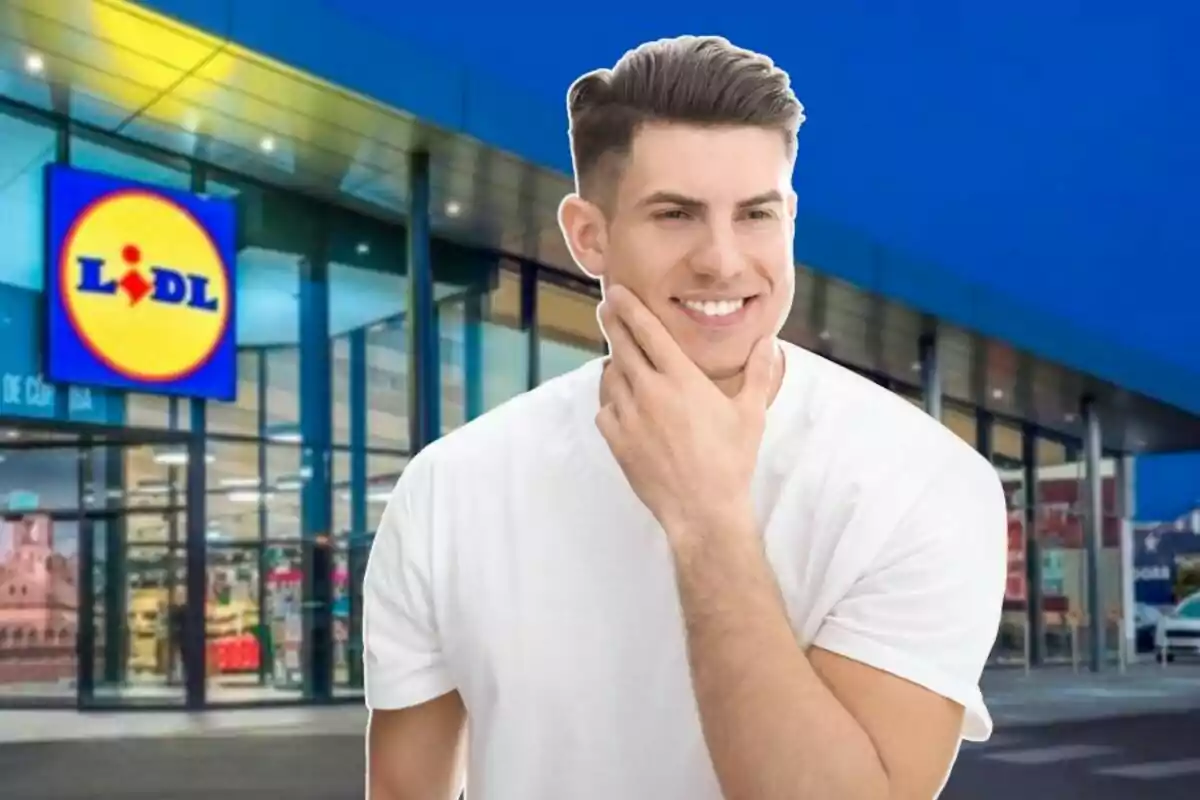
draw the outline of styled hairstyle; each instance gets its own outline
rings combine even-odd
[[[570,87],[567,98],[570,138],[577,185],[581,195],[590,199],[605,195],[613,186],[640,126],[650,123],[678,123],[702,126],[750,126],[777,130],[784,139],[789,157],[794,156],[799,128],[804,120],[804,110],[790,86],[789,76],[768,57],[733,46],[726,38],[714,36],[683,36],[646,43],[626,53],[612,69],[599,69],[581,76]]]

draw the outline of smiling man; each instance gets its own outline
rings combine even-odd
[[[416,456],[400,480],[379,526],[364,585],[370,789],[373,798],[452,798],[466,779],[469,800],[633,800],[920,799],[938,795],[963,738],[985,739],[992,726],[977,685],[999,622],[1006,570],[1006,509],[998,477],[984,458],[908,402],[830,362],[776,338],[793,302],[794,163],[802,111],[785,75],[767,59],[715,38],[685,37],[643,45],[615,66],[580,77],[567,96],[578,192],[562,202],[559,221],[574,257],[605,288],[600,317],[612,354],[541,386],[445,437]]]

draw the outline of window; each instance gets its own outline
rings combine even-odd
[[[21,118],[0,113],[0,198],[0,232],[4,245],[0,250],[0,283],[40,292],[43,286],[43,242],[44,232],[43,209],[43,167],[54,160],[56,152],[56,132],[49,127],[38,125]]]
[[[1177,616],[1184,619],[1195,620],[1200,620],[1200,597],[1193,597],[1183,602],[1177,609]]]

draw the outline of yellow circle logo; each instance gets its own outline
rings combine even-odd
[[[132,380],[167,381],[185,378],[203,366],[218,349],[230,320],[230,275],[211,236],[193,215],[175,202],[146,190],[125,190],[104,195],[82,211],[65,237],[61,253],[59,284],[64,308],[78,336],[96,360]]]

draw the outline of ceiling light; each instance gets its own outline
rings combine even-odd
[[[1064,415],[1064,421],[1068,423],[1072,423],[1076,421],[1076,415],[1073,413],[1068,413]]]
[[[914,372],[920,372],[922,368],[922,365],[920,361],[913,361],[910,366],[911,370]]]
[[[824,341],[827,341],[831,339],[831,333],[827,330],[822,330],[819,334],[819,338]]]
[[[43,56],[37,53],[31,53],[26,56],[24,64],[26,72],[32,75],[40,75],[44,73],[45,69],[45,62]]]
[[[261,150],[265,153],[273,153],[276,147],[276,142],[272,137],[266,136],[261,139],[259,145]]]
[[[1003,399],[1004,393],[1002,390],[997,388],[992,391],[992,398],[998,400]]]
[[[458,201],[452,200],[445,204],[445,213],[450,217],[456,217],[460,215],[462,211],[462,206]]]
[[[362,242],[357,245],[356,250],[356,254],[363,256],[368,255],[370,251],[370,247],[368,243]]]

